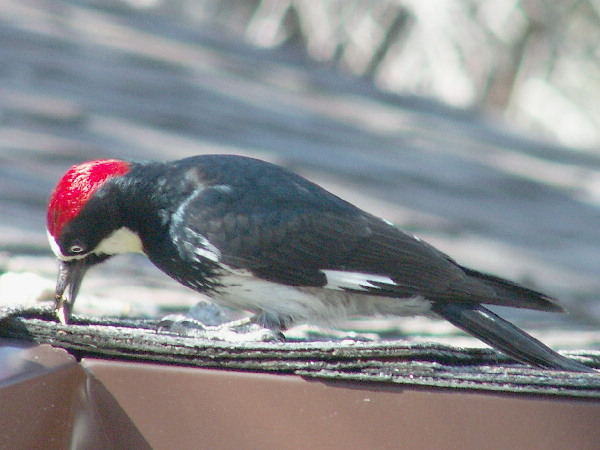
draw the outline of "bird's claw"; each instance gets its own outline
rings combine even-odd
[[[232,342],[266,342],[281,341],[283,336],[278,332],[262,327],[248,318],[212,326],[206,325],[200,321],[181,314],[165,316],[157,325],[157,332],[162,333],[169,333],[183,336],[225,341]]]

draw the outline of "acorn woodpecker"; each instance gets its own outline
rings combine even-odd
[[[441,317],[516,360],[536,367],[585,372],[593,369],[561,355],[481,305],[490,304],[557,312],[564,311],[555,299],[505,280],[460,266],[453,259],[423,241],[333,195],[317,185],[278,166],[255,159],[233,155],[202,155],[171,162],[129,162],[111,159],[97,160],[73,166],[58,183],[49,201],[46,223],[50,244],[60,263],[56,292],[56,306],[59,319],[66,324],[86,270],[116,254],[139,251],[147,256],[158,268],[182,284],[210,296],[215,302],[254,313],[253,323],[279,334],[294,324],[330,322],[350,316],[390,316],[423,315]]]

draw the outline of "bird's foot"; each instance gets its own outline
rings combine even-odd
[[[192,337],[233,342],[269,342],[282,340],[283,336],[279,333],[270,329],[261,326],[250,317],[217,325],[207,325],[198,320],[182,314],[167,315],[157,324],[157,332],[177,334],[181,336]]]

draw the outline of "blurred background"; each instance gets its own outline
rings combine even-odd
[[[561,298],[571,313],[565,316],[504,310],[498,311],[554,346],[567,348],[600,347],[600,133],[600,51],[600,1],[490,0],[371,0],[258,1],[174,0],[0,0],[0,211],[0,304],[33,303],[51,299],[56,266],[45,237],[45,204],[55,182],[74,163],[96,158],[173,159],[201,153],[235,153],[262,158],[285,166],[317,182],[338,195],[422,237],[464,264],[521,282]],[[199,296],[171,282],[143,258],[119,257],[88,275],[77,304],[81,313],[155,316],[194,304]],[[421,336],[454,334],[452,326],[420,320],[386,322],[382,326]]]
[[[224,0],[153,0],[105,1],[95,0],[86,4],[154,10],[200,26],[217,25],[252,44],[264,48],[283,48],[304,53],[311,59],[372,82],[384,91],[434,99],[449,105],[484,112],[511,125],[554,141],[592,151],[597,150],[600,142],[600,110],[597,101],[600,90],[600,0],[571,0],[556,2],[545,0],[434,0],[425,2],[418,0],[325,0],[307,1],[282,0],[244,1]]]

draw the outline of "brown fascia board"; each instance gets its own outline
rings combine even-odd
[[[108,448],[198,449],[207,448],[347,449],[354,448],[490,448],[593,448],[600,440],[600,401],[552,396],[478,393],[470,390],[421,388],[396,384],[358,381],[322,380],[298,376],[103,359],[85,357],[78,362],[64,350],[15,340],[0,340],[0,405],[0,427],[5,448],[85,449]]]
[[[280,375],[101,360],[83,358],[81,365],[112,394],[128,417],[154,449],[241,448],[288,449],[308,448],[317,449],[359,449],[408,448],[417,449],[514,448],[593,448],[600,440],[600,402],[507,395],[492,395],[469,392],[406,388],[398,385],[314,380],[291,375]]]
[[[0,427],[3,447],[10,448],[102,449],[303,448],[326,449],[375,448],[594,448],[600,440],[600,375],[539,370],[515,363],[490,349],[464,349],[404,341],[382,342],[302,342],[237,344],[160,334],[155,332],[155,322],[129,320],[78,318],[67,327],[55,322],[51,311],[6,311],[0,322],[0,342]],[[583,352],[574,356],[593,367],[598,367],[598,352]]]

